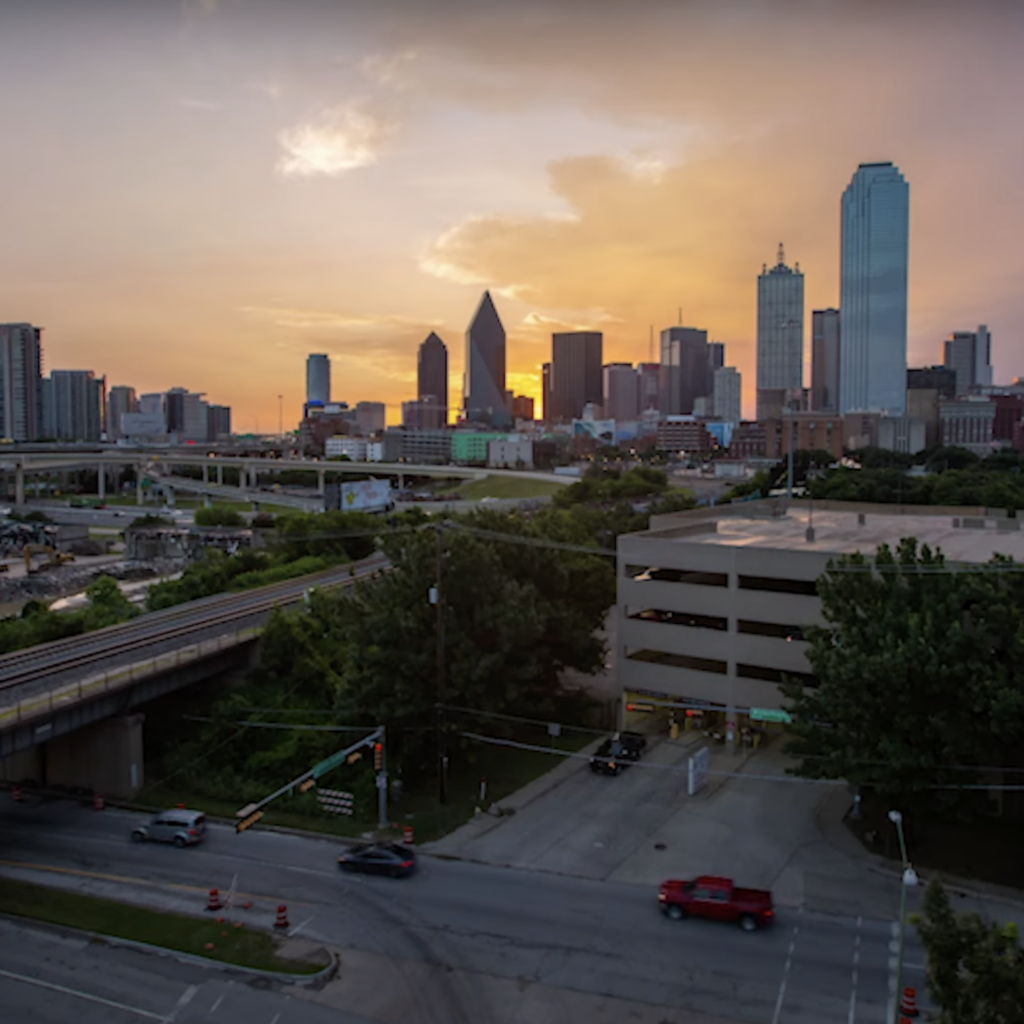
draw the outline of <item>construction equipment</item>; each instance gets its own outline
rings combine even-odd
[[[32,574],[61,566],[67,562],[73,562],[75,559],[73,554],[58,552],[52,545],[26,544],[23,550],[23,554],[27,574]],[[33,555],[47,555],[47,560],[37,565],[33,565]]]

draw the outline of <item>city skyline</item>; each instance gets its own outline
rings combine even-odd
[[[744,412],[753,414],[756,299],[748,283],[780,236],[801,259],[810,310],[840,306],[836,197],[859,162],[892,158],[914,185],[908,362],[925,364],[948,333],[986,322],[999,339],[995,378],[1012,379],[1024,354],[1024,303],[1014,285],[1024,269],[1014,175],[1019,143],[1001,128],[1024,79],[1013,52],[1024,12],[997,2],[896,10],[853,3],[686,6],[649,3],[631,17],[603,0],[583,9],[495,9],[463,16],[456,5],[389,18],[358,2],[339,10],[300,0],[286,12],[252,0],[156,5],[103,1],[78,7],[45,1],[0,15],[4,107],[34,159],[10,162],[2,208],[13,244],[0,257],[0,320],[46,325],[47,369],[88,366],[111,382],[149,392],[183,376],[225,396],[244,431],[277,425],[277,394],[285,393],[285,421],[298,420],[305,388],[295,357],[325,351],[345,373],[342,399],[380,398],[396,422],[400,401],[413,397],[416,347],[430,331],[454,340],[484,287],[498,299],[508,334],[508,388],[540,399],[542,369],[554,331],[591,329],[605,334],[605,361],[644,361],[649,333],[677,322],[676,310],[726,344],[745,384]],[[464,367],[461,345],[451,346],[450,393],[459,394]],[[949,139],[990,158],[972,163],[949,159]],[[532,11],[544,26],[523,57],[522,33]],[[672,76],[681,38],[694,79]],[[944,69],[967,60],[976,72],[955,82]],[[692,83],[713,72],[722,84],[697,91]],[[886,72],[864,77],[864,60]]]

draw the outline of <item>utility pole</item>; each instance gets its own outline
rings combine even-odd
[[[444,524],[440,523],[437,528],[436,582],[430,593],[430,600],[436,607],[436,623],[437,651],[436,678],[437,686],[435,727],[436,733],[438,788],[439,804],[444,805],[447,799],[447,788],[446,783],[447,761],[445,745],[445,722],[444,718],[445,688],[445,623],[442,585],[444,548],[443,543]]]
[[[378,793],[378,831],[383,832],[388,828],[388,780],[386,760],[386,734],[383,725],[379,730],[379,737],[374,747],[374,766],[377,771],[376,782]]]

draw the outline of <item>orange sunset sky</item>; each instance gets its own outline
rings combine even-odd
[[[491,288],[508,333],[509,387],[536,396],[552,330],[579,326],[604,330],[606,361],[647,359],[649,333],[683,320],[727,344],[727,362],[744,373],[745,412],[753,414],[757,274],[782,242],[806,275],[807,312],[838,303],[839,198],[860,161],[893,160],[911,184],[910,365],[941,362],[941,341],[951,330],[989,324],[997,382],[1024,372],[1024,206],[1020,199],[1024,145],[1024,3],[881,0],[441,0],[3,0],[0,4],[0,121],[6,146],[0,188],[0,319],[43,325],[45,368],[88,368],[142,392],[183,385],[233,407],[235,430],[276,430],[280,393],[287,428],[300,417],[307,352],[331,353],[335,400],[383,399],[396,422],[401,401],[415,396],[415,347],[433,329],[449,344],[453,400],[461,389],[464,331],[484,288]]]

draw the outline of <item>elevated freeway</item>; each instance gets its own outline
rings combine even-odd
[[[381,572],[388,563],[379,553],[363,561],[250,591],[218,595],[145,615],[119,625],[0,656],[0,763],[40,746],[53,743],[114,716],[124,715],[147,701],[215,675],[228,673],[247,666],[246,652],[260,635],[273,609],[300,603],[309,589],[347,586]],[[137,789],[137,783],[115,787],[122,790]]]

